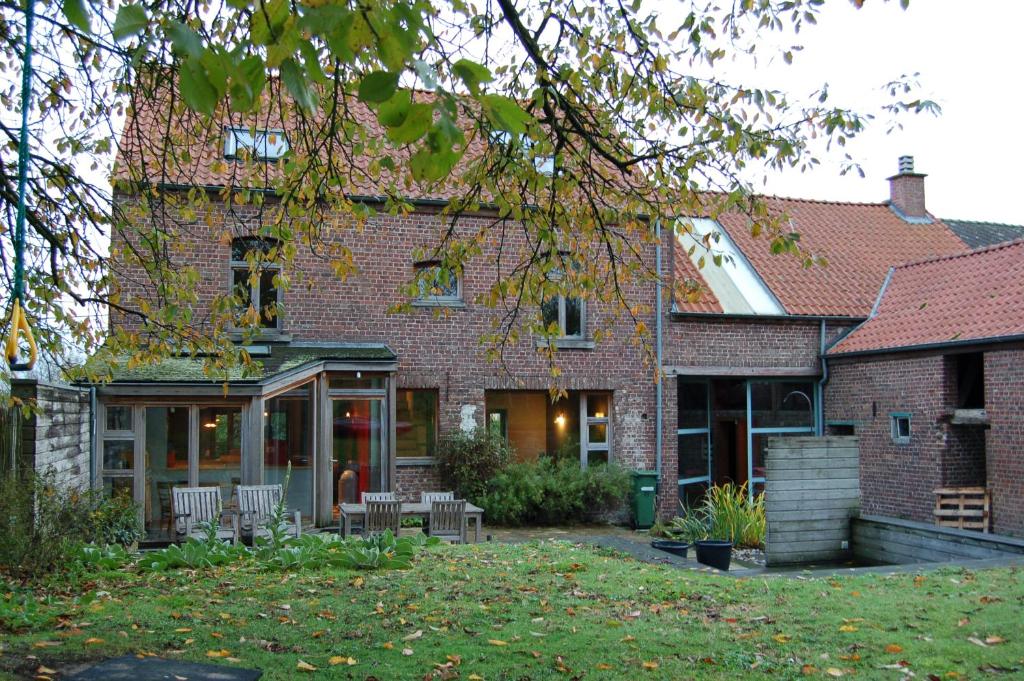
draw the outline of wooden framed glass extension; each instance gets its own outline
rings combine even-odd
[[[394,434],[395,372],[323,371],[269,387],[249,384],[224,397],[216,396],[212,388],[112,386],[102,388],[97,406],[94,468],[97,482],[111,493],[128,493],[134,498],[149,536],[166,537],[173,524],[170,505],[171,489],[176,486],[220,486],[224,505],[231,506],[238,484],[288,484],[287,505],[301,510],[304,520],[324,527],[334,522],[337,502],[367,491],[392,490],[395,463]]]

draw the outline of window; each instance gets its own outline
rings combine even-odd
[[[489,409],[487,412],[487,427],[492,435],[497,435],[508,442],[508,409]]]
[[[229,127],[225,129],[224,148],[224,157],[230,159],[236,159],[245,154],[250,155],[257,160],[264,161],[275,161],[283,157],[289,149],[289,143],[282,129],[251,129],[243,127]]]
[[[281,268],[280,264],[267,260],[278,244],[275,240],[261,237],[244,237],[233,239],[231,247],[232,293],[238,297],[241,302],[240,315],[252,306],[259,312],[259,327],[266,329],[277,329],[281,326],[279,322],[280,290],[275,283],[275,278],[280,274]],[[251,263],[257,267],[254,272]]]
[[[556,323],[559,330],[559,336],[563,338],[582,338],[584,334],[584,302],[578,298],[559,295],[548,299],[543,303],[542,308],[543,322],[547,328]]]
[[[415,265],[418,290],[417,302],[429,304],[449,304],[461,302],[461,285],[457,273],[442,267],[438,261],[426,261]]]
[[[398,390],[396,394],[396,453],[398,458],[428,458],[435,456],[437,440],[438,395],[435,390]]]
[[[610,447],[610,423],[609,410],[610,402],[609,395],[603,394],[583,394],[581,398],[581,414],[585,423],[585,428],[582,432],[583,437],[582,462],[583,467],[599,463],[608,463]]]
[[[892,440],[898,444],[909,444],[911,440],[911,415],[895,413],[891,415],[891,430]]]

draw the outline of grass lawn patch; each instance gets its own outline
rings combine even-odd
[[[918,575],[840,577],[827,579],[725,577],[645,564],[602,551],[555,541],[520,545],[485,544],[431,549],[418,556],[410,570],[259,572],[251,565],[141,575],[132,571],[91,574],[73,587],[54,582],[31,589],[9,589],[0,598],[0,674],[48,674],[72,661],[136,654],[263,668],[265,679],[293,679],[300,675],[336,679],[475,679],[769,678],[843,677],[899,679],[913,672],[917,679],[979,678],[989,671],[1024,675],[1024,574],[1012,568],[977,571],[943,569]]]

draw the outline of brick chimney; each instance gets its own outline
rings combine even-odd
[[[888,178],[890,185],[890,206],[902,217],[906,219],[928,219],[925,201],[925,174],[915,173],[913,156],[905,155],[899,157],[899,173]]]

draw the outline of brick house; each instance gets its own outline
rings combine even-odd
[[[935,505],[934,489],[986,486],[991,496],[993,532],[1024,536],[1024,461],[1020,454],[1024,433],[1024,239],[973,251],[893,267],[870,317],[827,352],[830,377],[825,406],[830,417],[850,424],[861,438],[862,507],[865,512],[931,522]]]
[[[490,330],[496,312],[475,300],[496,278],[492,249],[474,260],[457,280],[442,280],[412,301],[412,313],[389,314],[392,304],[408,302],[399,291],[418,268],[436,268],[436,263],[414,261],[413,252],[440,233],[445,194],[409,196],[410,214],[371,216],[358,238],[345,243],[359,272],[339,281],[326,261],[301,251],[296,262],[305,283],[282,292],[274,284],[273,268],[250,281],[247,257],[267,244],[254,235],[260,210],[252,205],[227,208],[215,199],[217,190],[234,182],[231,159],[238,146],[258,147],[269,157],[281,142],[270,133],[225,127],[223,139],[208,139],[186,167],[173,167],[160,187],[166,192],[202,189],[214,197],[205,216],[178,215],[174,257],[198,268],[199,315],[221,293],[241,286],[255,303],[278,302],[283,313],[264,320],[264,331],[248,349],[263,366],[258,376],[209,378],[195,359],[172,358],[152,367],[113,366],[113,382],[97,386],[94,476],[107,487],[129,489],[141,505],[148,530],[158,534],[170,521],[169,489],[176,484],[218,484],[227,498],[236,483],[277,482],[291,465],[290,503],[319,526],[333,524],[336,504],[372,490],[394,490],[405,500],[439,486],[432,461],[439,434],[486,425],[506,435],[522,460],[557,451],[579,457],[581,465],[605,461],[660,471],[659,512],[665,516],[709,484],[726,480],[763,484],[761,451],[766,437],[845,431],[854,426],[832,413],[825,350],[866,318],[892,264],[967,251],[964,241],[924,207],[924,176],[913,172],[912,162],[891,179],[891,200],[871,205],[771,198],[771,208],[788,214],[805,247],[829,260],[829,267],[805,269],[795,258],[770,255],[766,241],[752,237],[744,215],[685,218],[691,232],[663,229],[660,246],[645,247],[644,254],[661,269],[667,286],[634,285],[626,295],[654,311],[641,319],[655,333],[664,381],[632,338],[632,328],[596,303],[561,296],[545,305],[544,314],[563,329],[557,352],[568,397],[552,405],[547,393],[552,379],[539,340],[527,336],[506,349],[507,373],[486,357],[477,340]],[[120,147],[120,166],[130,165],[139,135],[159,135],[159,112],[145,109],[130,121]],[[701,248],[689,253],[695,237],[708,230],[719,235],[712,249],[724,256],[723,267],[698,267]],[[123,276],[120,294],[126,299],[154,299],[141,271]],[[140,186],[119,183],[113,197],[118,208],[138,215]],[[679,279],[688,279],[704,291],[697,301],[668,300],[665,292]],[[485,209],[459,219],[459,229],[473,230],[496,218]],[[354,201],[383,203],[371,185]],[[112,315],[112,324],[131,328],[133,321]],[[597,328],[610,332],[598,343],[594,339]]]

